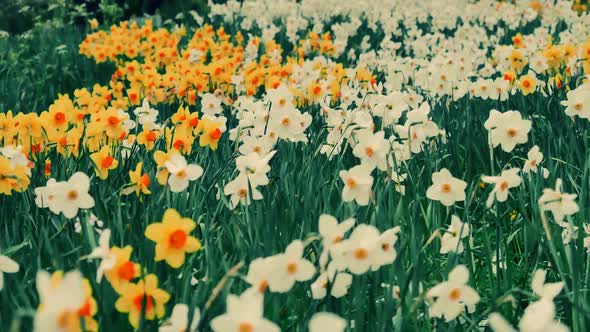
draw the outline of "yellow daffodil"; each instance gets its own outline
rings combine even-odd
[[[183,218],[175,209],[168,209],[164,214],[162,222],[150,224],[145,231],[145,236],[156,243],[155,254],[155,261],[165,260],[172,268],[178,268],[183,265],[186,253],[192,253],[201,249],[201,244],[199,240],[194,237],[190,236],[190,233],[196,226],[195,222],[189,218]]]
[[[94,162],[97,176],[104,180],[108,178],[109,171],[115,169],[118,165],[118,161],[110,155],[110,146],[104,146],[97,152],[90,155],[91,160]]]
[[[128,246],[121,248],[115,246],[110,249],[111,252],[116,258],[115,264],[112,269],[105,272],[105,276],[112,286],[116,291],[122,288],[122,286],[128,283],[132,280],[140,275],[140,265],[131,261],[130,258],[133,248]]]
[[[135,171],[129,171],[130,182],[130,186],[124,189],[123,189],[122,193],[126,195],[130,194],[135,192],[138,197],[141,194],[147,195],[151,194],[149,187],[150,183],[150,179],[147,173],[142,173],[142,169],[143,163],[139,162],[136,167]]]
[[[164,317],[165,313],[165,308],[164,304],[168,302],[170,298],[170,294],[163,290],[158,288],[158,280],[157,276],[153,274],[149,274],[142,280],[136,283],[128,283],[123,285],[118,291],[120,298],[116,301],[115,306],[118,311],[122,313],[128,313],[130,324],[136,329],[139,325],[139,321],[143,311],[144,312],[146,321]]]

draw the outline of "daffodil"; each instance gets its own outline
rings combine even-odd
[[[109,249],[109,257],[111,256],[115,258],[115,262],[113,266],[104,270],[104,275],[115,291],[122,288],[122,286],[130,282],[134,279],[140,276],[140,265],[131,261],[131,254],[134,249],[130,246],[126,246],[122,248],[114,246]]]
[[[150,183],[150,179],[148,173],[142,173],[142,169],[143,163],[139,162],[136,166],[135,171],[129,171],[130,182],[129,186],[122,190],[122,194],[127,195],[131,194],[131,193],[135,192],[138,197],[141,194],[148,195],[152,193],[149,190]]]
[[[115,302],[115,307],[119,312],[128,314],[130,324],[136,329],[139,325],[139,321],[143,312],[146,320],[153,320],[156,318],[163,318],[165,314],[165,304],[170,300],[170,294],[158,287],[158,279],[156,275],[152,274],[148,274],[145,278],[135,283],[126,283],[117,291],[120,295],[119,299]]]
[[[146,229],[145,236],[156,243],[155,252],[155,261],[160,261],[165,260],[172,268],[178,268],[183,265],[185,258],[185,254],[189,253],[193,253],[201,249],[201,244],[199,240],[189,234],[197,226],[192,219],[181,217],[179,213],[173,209],[168,209],[164,214],[162,222],[149,224]]]
[[[97,176],[103,180],[108,178],[109,171],[115,169],[118,165],[119,162],[113,157],[111,156],[110,151],[111,148],[108,146],[104,146],[99,151],[94,153],[89,156],[94,163]]]
[[[456,319],[467,307],[469,311],[473,311],[475,306],[480,300],[479,294],[467,284],[469,277],[469,270],[463,265],[458,265],[449,273],[448,280],[440,283],[429,290],[425,295],[430,299],[435,300],[430,308],[430,313],[432,317],[444,317],[446,321],[450,321]]]
[[[345,332],[347,324],[346,320],[337,315],[333,313],[327,312],[318,312],[313,315],[309,322],[308,329],[309,327],[309,332]]]
[[[452,174],[445,168],[444,168],[438,172],[434,172],[432,175],[433,184],[427,189],[426,196],[430,199],[439,201],[446,206],[451,206],[456,202],[465,200],[465,188],[467,187],[467,183],[452,176]]]
[[[222,135],[222,132],[220,128],[221,124],[218,122],[211,120],[207,118],[202,118],[196,130],[200,130],[202,132],[199,139],[199,145],[202,147],[209,146],[212,150],[216,150],[220,139]]]
[[[57,271],[51,275],[44,271],[39,271],[36,280],[40,301],[39,307],[35,316],[34,331],[41,332],[51,332],[55,331],[74,332],[82,332],[82,319],[84,322],[84,326],[87,331],[98,331],[98,325],[93,317],[97,311],[97,305],[92,295],[92,290],[88,281],[82,277],[79,271],[71,271],[65,274],[61,271]]]
[[[360,206],[368,205],[371,194],[372,194],[371,187],[373,183],[373,178],[371,174],[373,167],[362,164],[353,167],[349,170],[341,170],[339,174],[340,177],[344,183],[344,187],[342,193],[342,198],[344,202],[350,202],[354,200]]]
[[[194,181],[201,177],[203,173],[203,169],[199,165],[193,164],[188,164],[185,158],[180,153],[173,153],[164,164],[170,174],[168,178],[168,184],[172,192],[183,192],[188,186],[190,181]]]

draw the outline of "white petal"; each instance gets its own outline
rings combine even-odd
[[[469,272],[466,266],[464,265],[458,265],[449,273],[448,280],[453,283],[464,284],[469,280]]]
[[[10,258],[6,256],[2,255],[0,255],[0,271],[7,273],[15,273],[19,271],[19,264]]]

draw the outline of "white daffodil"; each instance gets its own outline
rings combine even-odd
[[[562,179],[557,179],[555,189],[547,188],[543,189],[543,195],[539,198],[538,203],[541,207],[543,211],[551,211],[557,223],[561,223],[566,216],[570,216],[578,212],[579,208],[575,200],[577,196],[576,194],[570,194],[561,192],[562,183]]]
[[[510,168],[512,169],[503,170],[499,176],[482,176],[481,180],[485,183],[495,184],[486,202],[486,205],[488,208],[492,206],[494,199],[500,202],[506,201],[508,197],[509,189],[519,186],[522,182],[522,178],[518,174],[520,170],[519,168]]]
[[[279,332],[280,330],[277,325],[263,317],[263,296],[257,292],[247,291],[238,296],[232,294],[228,295],[227,300],[226,313],[216,317],[211,321],[210,326],[214,332],[240,331],[257,332]]]
[[[466,196],[465,191],[467,183],[452,176],[452,175],[445,167],[443,169],[432,174],[432,179],[433,183],[427,190],[426,195],[429,199],[439,201],[446,206],[451,206],[458,201],[464,201]]]
[[[521,113],[517,111],[508,111],[501,113],[496,110],[491,110],[489,117],[484,124],[484,127],[488,130],[492,147],[497,147],[499,144],[505,152],[510,152],[514,149],[516,145],[526,143],[528,140],[528,134],[532,127],[532,121],[522,119]]]
[[[99,246],[93,249],[93,251],[85,258],[92,259],[102,259],[97,270],[97,283],[100,283],[105,272],[109,271],[115,266],[117,258],[116,254],[113,253],[110,248],[110,238],[111,232],[108,228],[102,231],[99,240]]]
[[[355,200],[357,204],[363,206],[368,205],[371,194],[371,189],[373,182],[373,178],[371,175],[372,168],[362,164],[353,167],[349,170],[341,170],[339,174],[340,177],[344,183],[342,194],[343,201],[348,202]]]
[[[169,172],[168,184],[172,192],[183,192],[188,186],[190,181],[194,181],[201,177],[203,173],[203,169],[199,165],[193,164],[189,165],[184,157],[178,153],[174,153],[164,165]]]
[[[284,253],[275,256],[271,259],[276,260],[273,264],[277,264],[277,268],[269,280],[269,287],[271,291],[283,293],[288,291],[292,288],[296,281],[306,281],[312,278],[316,271],[315,266],[309,261],[302,257],[304,246],[300,240],[295,240],[288,245]]]
[[[440,254],[446,254],[450,252],[462,253],[464,250],[464,245],[462,239],[468,236],[470,229],[469,224],[462,222],[459,217],[453,215],[451,218],[451,223],[446,231],[441,238],[441,245]]]
[[[309,327],[309,332],[341,332],[345,331],[346,327],[346,320],[342,318],[335,314],[327,312],[320,312],[313,315],[309,322],[308,329]]]
[[[469,278],[469,270],[463,265],[457,265],[449,274],[448,281],[445,281],[431,288],[427,293],[427,297],[435,300],[430,309],[430,314],[434,317],[444,317],[447,322],[456,319],[466,308],[473,308],[480,300],[478,293],[472,288],[467,285]]]
[[[195,332],[198,326],[200,319],[200,310],[197,308],[195,308],[192,319],[192,322],[189,328],[187,329],[189,322],[189,307],[185,304],[180,303],[175,305],[172,311],[170,318],[163,325],[159,327],[159,332]]]
[[[530,172],[536,173],[538,169],[541,169],[543,177],[546,178],[548,177],[549,173],[548,169],[540,166],[541,162],[542,162],[544,157],[542,153],[537,145],[536,145],[531,148],[527,154],[528,159],[524,162],[523,171],[526,175]]]

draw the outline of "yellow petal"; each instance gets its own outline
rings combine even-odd
[[[155,223],[148,225],[148,226],[145,231],[145,236],[149,239],[157,243],[159,243],[165,241],[168,234],[168,227],[161,223]]]
[[[193,237],[188,237],[185,245],[184,250],[189,253],[195,252],[201,249],[203,247],[202,246],[201,242],[197,239]]]
[[[180,214],[174,209],[172,208],[168,208],[164,214],[162,222],[165,224],[172,223],[176,222],[174,221],[179,221],[181,218]]]
[[[169,254],[169,252],[168,247],[162,244],[158,244],[155,248],[155,260],[156,262],[159,261],[166,259],[166,258]]]
[[[136,310],[134,310],[129,313],[129,321],[131,325],[135,328],[138,328],[139,324],[140,312]]]
[[[126,313],[130,311],[131,309],[132,304],[128,299],[123,296],[122,296],[116,301],[115,306],[117,310],[118,311],[122,313]]]
[[[169,250],[169,252],[166,258],[166,262],[173,268],[177,268],[181,267],[184,263],[185,258],[185,254],[184,251],[178,250]]]
[[[145,290],[147,293],[151,293],[152,291],[157,289],[158,285],[158,280],[157,276],[153,274],[150,274],[146,276],[144,280],[145,286]]]

